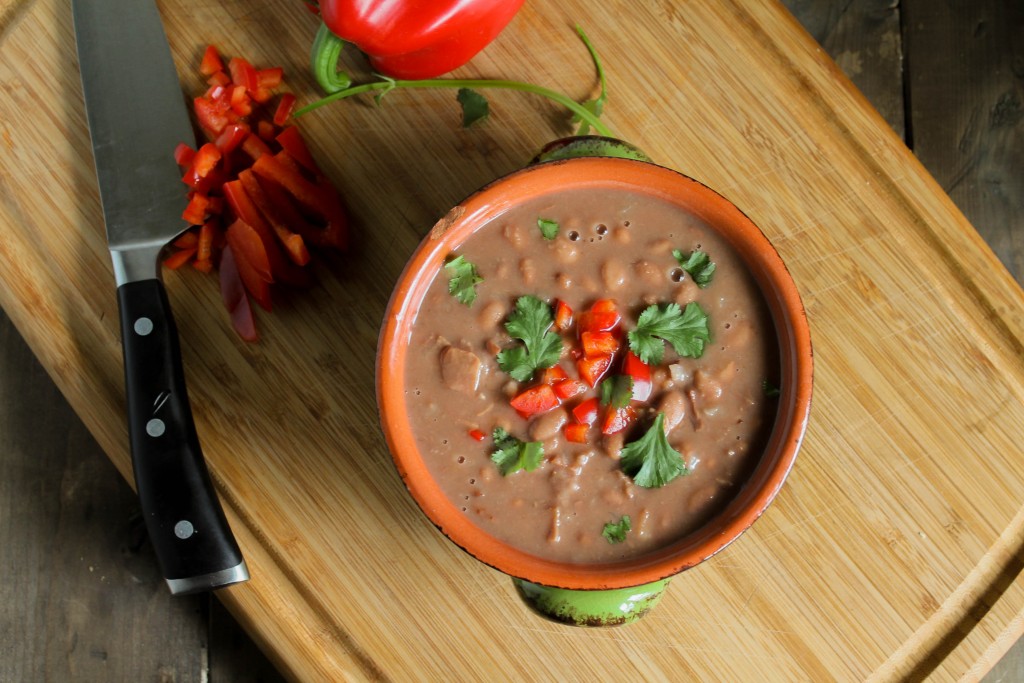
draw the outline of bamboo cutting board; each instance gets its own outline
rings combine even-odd
[[[219,595],[281,669],[294,679],[547,680],[842,680],[979,677],[1024,629],[1024,583],[1017,578],[1024,541],[1024,296],[962,215],[811,39],[777,4],[750,2],[611,2],[531,0],[505,33],[458,75],[529,79],[584,100],[596,86],[591,65],[571,26],[581,21],[604,59],[611,93],[604,119],[620,136],[726,195],[759,224],[784,257],[805,299],[816,350],[815,404],[804,448],[783,492],[762,519],[725,553],[675,579],[658,609],[636,624],[616,630],[581,630],[544,622],[520,605],[509,580],[453,547],[418,512],[394,471],[378,429],[373,390],[374,353],[381,314],[405,259],[437,218],[475,188],[524,164],[545,142],[570,132],[562,110],[516,92],[493,94],[490,123],[462,131],[452,92],[394,92],[380,109],[349,100],[305,117],[300,125],[323,166],[348,199],[359,239],[355,253],[321,261],[315,290],[279,301],[274,315],[259,315],[263,341],[247,346],[232,335],[214,279],[191,271],[166,274],[179,327],[192,403],[207,459],[254,578]],[[0,257],[0,303],[124,476],[130,476],[116,305],[73,49],[70,8],[57,0],[23,0],[0,12]],[[205,43],[263,65],[281,64],[301,102],[315,97],[304,61],[317,22],[297,3],[280,0],[231,0],[204,4],[165,0],[160,5],[186,90],[199,89],[192,76]],[[365,76],[366,65],[352,53],[348,64]]]

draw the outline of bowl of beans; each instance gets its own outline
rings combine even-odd
[[[811,402],[812,352],[807,321],[795,284],[767,237],[735,205],[704,185],[671,169],[636,159],[584,157],[538,163],[491,183],[454,207],[422,240],[396,284],[382,326],[377,363],[377,392],[383,431],[397,468],[412,497],[443,534],[479,560],[507,574],[530,606],[550,618],[581,625],[628,623],[656,604],[669,578],[712,557],[743,533],[769,507],[790,471],[804,435]]]

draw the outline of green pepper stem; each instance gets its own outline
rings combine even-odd
[[[559,92],[533,84],[506,80],[484,79],[430,79],[413,81],[392,79],[385,77],[380,81],[354,86],[346,74],[338,72],[337,65],[343,42],[328,29],[325,24],[321,24],[313,45],[312,58],[314,74],[327,96],[296,111],[293,116],[298,117],[334,101],[370,92],[378,92],[377,101],[394,88],[467,88],[471,89],[488,88],[514,90],[532,93],[545,97],[566,107],[583,123],[581,131],[590,125],[601,136],[614,137],[610,129],[600,121],[600,111],[606,96],[606,87],[604,70],[597,52],[582,28],[577,25],[576,30],[583,41],[594,63],[599,77],[600,93],[596,101],[596,109],[592,110]]]
[[[380,81],[344,88],[331,94],[296,111],[294,116],[298,117],[329,103],[369,92],[386,91],[393,89],[432,88],[459,88],[482,89],[487,88],[513,90],[527,92],[545,97],[562,105],[591,126],[602,136],[614,137],[610,129],[603,124],[598,117],[574,100],[559,92],[537,85],[515,81],[488,79],[426,79],[417,81],[403,80],[392,80]]]
[[[314,39],[311,52],[311,66],[316,81],[325,92],[335,93],[343,90],[351,85],[351,78],[345,73],[338,70],[338,64],[344,45],[344,41],[333,33],[322,21]]]

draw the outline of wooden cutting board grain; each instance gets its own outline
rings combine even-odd
[[[390,464],[377,424],[372,381],[377,330],[392,284],[418,240],[451,205],[485,182],[523,165],[543,143],[570,132],[561,110],[519,93],[493,93],[490,123],[462,131],[452,91],[394,92],[379,109],[366,102],[339,102],[300,121],[314,152],[348,199],[359,239],[355,252],[322,261],[314,291],[280,300],[273,315],[260,314],[261,344],[245,345],[230,332],[214,278],[191,272],[167,273],[197,424],[212,471],[254,578],[219,595],[286,675],[305,680],[350,678],[591,680],[615,672],[624,679],[827,680],[969,677],[1022,630],[1024,587],[1017,577],[1024,540],[1024,295],[951,202],[815,43],[776,4],[748,2],[581,3],[531,1],[501,37],[458,75],[528,79],[582,99],[594,94],[594,72],[571,27],[580,20],[604,58],[611,92],[605,119],[620,136],[725,194],[760,225],[784,257],[806,301],[817,355],[815,404],[805,446],[782,494],[761,520],[725,553],[674,580],[660,607],[635,625],[615,630],[579,630],[543,622],[520,605],[508,579],[455,549],[418,513]],[[115,464],[129,477],[117,316],[66,2],[36,0],[0,6],[0,217],[0,303]],[[236,0],[199,6],[174,0],[159,3],[186,90],[196,92],[195,66],[207,42],[262,65],[281,64],[302,102],[315,96],[304,62],[316,18],[284,0]],[[367,67],[353,52],[348,63],[364,77]]]

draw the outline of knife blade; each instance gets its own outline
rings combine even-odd
[[[188,227],[182,216],[185,187],[172,153],[179,142],[195,143],[195,137],[155,0],[73,0],[73,17],[84,95],[102,207],[117,289],[124,357],[128,425],[135,482],[148,532],[165,580],[173,594],[193,593],[222,587],[249,579],[247,567],[217,498],[198,439],[187,394],[176,327],[160,274],[159,255],[168,242]]]

